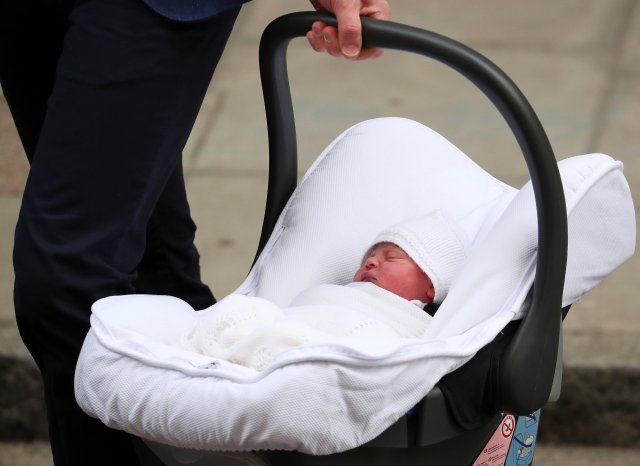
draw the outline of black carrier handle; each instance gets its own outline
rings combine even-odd
[[[567,245],[567,222],[564,195],[556,161],[545,131],[527,99],[507,75],[493,63],[477,52],[453,40],[435,33],[388,21],[381,21],[364,17],[362,21],[363,46],[412,52],[438,61],[461,73],[485,94],[500,112],[512,130],[525,158],[534,189],[538,222],[538,251],[535,283],[530,309],[501,361],[501,398],[498,405],[505,411],[518,415],[533,413],[548,400],[555,372],[561,321],[561,304],[566,265]],[[291,39],[304,36],[314,22],[319,20],[336,27],[337,22],[333,16],[314,12],[299,12],[276,18],[266,29],[261,39],[259,61],[268,127],[269,151],[269,184],[264,222],[258,252],[262,250],[297,183],[297,150],[295,124],[286,65],[286,50]]]

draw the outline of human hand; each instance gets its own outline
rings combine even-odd
[[[338,29],[319,21],[314,22],[311,29],[306,36],[312,48],[318,52],[326,52],[333,56],[341,56],[351,60],[359,60],[378,57],[382,54],[382,49],[362,49],[361,23],[360,16],[366,16],[378,19],[387,20],[391,17],[391,8],[386,0],[309,0],[317,11],[334,13],[338,22]]]

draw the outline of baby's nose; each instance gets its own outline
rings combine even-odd
[[[378,263],[377,259],[373,256],[370,257],[366,259],[365,265],[367,268],[371,268],[377,265]]]

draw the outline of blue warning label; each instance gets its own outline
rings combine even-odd
[[[532,464],[539,423],[540,413],[540,409],[533,414],[525,416],[519,416],[517,420],[510,447],[506,459],[505,466],[528,466]]]

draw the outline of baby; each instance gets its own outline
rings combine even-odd
[[[230,295],[209,309],[198,313],[199,323],[184,341],[185,348],[259,370],[264,370],[280,352],[302,345],[331,343],[336,344],[380,344],[383,340],[394,341],[421,338],[434,313],[423,310],[426,305],[439,305],[446,295],[453,279],[466,257],[468,243],[465,235],[457,225],[442,212],[437,211],[423,217],[392,226],[377,236],[368,250],[353,278],[353,282],[346,285],[326,284],[315,285],[301,292],[285,307],[280,307],[262,298],[240,295]]]
[[[363,260],[361,267],[357,270],[353,278],[353,282],[370,282],[410,301],[417,301],[425,304],[433,302],[435,295],[435,289],[432,281],[427,275],[409,256],[402,248],[395,244],[388,242],[382,242],[374,245],[368,252]]]
[[[396,244],[386,242],[377,244],[370,249],[353,278],[353,282],[370,282],[407,300],[427,304],[432,303],[436,293],[432,281],[401,247]]]
[[[354,275],[353,282],[370,282],[399,296],[422,306],[433,303],[439,305],[447,294],[453,278],[466,258],[468,243],[466,235],[456,223],[441,211],[434,211],[428,215],[392,226],[384,231],[375,238],[373,246],[365,253],[361,266]]]

